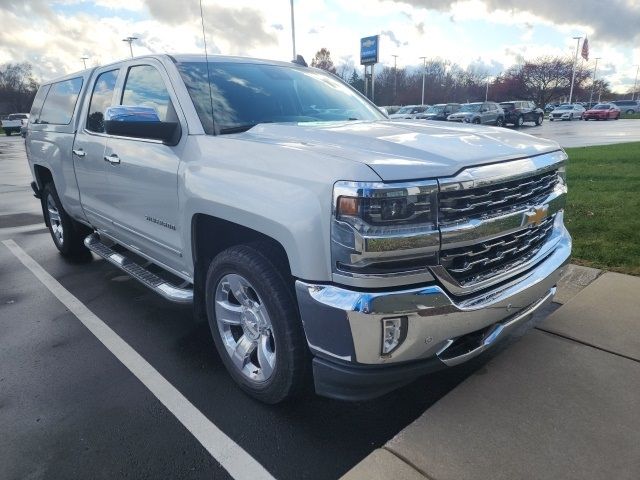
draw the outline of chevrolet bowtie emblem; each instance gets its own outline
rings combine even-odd
[[[548,206],[543,206],[534,208],[528,212],[525,213],[525,219],[524,224],[527,225],[536,226],[542,223],[543,220],[547,218],[548,214]]]

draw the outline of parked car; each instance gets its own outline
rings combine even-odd
[[[503,109],[505,116],[505,124],[512,124],[520,128],[525,122],[533,122],[537,125],[541,125],[544,118],[544,111],[541,109],[536,107],[535,103],[530,101],[510,101],[508,102],[502,102],[498,105]]]
[[[389,119],[415,119],[417,115],[424,113],[427,110],[428,106],[422,105],[409,105],[411,106],[406,106],[399,109],[396,113],[389,115]]]
[[[459,111],[451,115],[447,119],[448,121],[461,122],[476,124],[487,124],[499,126],[503,126],[505,117],[502,109],[496,102],[478,102],[472,103],[462,104]]]
[[[616,100],[616,101],[609,102],[613,104],[617,107],[622,111],[628,114],[639,113],[640,111],[640,102],[635,100]]]
[[[9,136],[14,133],[20,133],[23,126],[27,125],[29,118],[29,114],[23,113],[15,113],[8,116],[6,120],[0,121],[0,125],[3,129],[6,135]]]
[[[436,120],[442,121],[446,121],[448,116],[459,111],[460,109],[460,104],[456,103],[449,103],[445,104],[438,104],[430,106],[425,112],[416,116],[417,119]]]
[[[544,109],[546,114],[550,112],[561,104],[557,103],[549,103],[547,104],[546,104]]]
[[[553,110],[549,115],[549,121],[560,120],[566,120],[581,119],[585,111],[584,106],[577,104],[562,104]]]
[[[588,120],[592,119],[597,120],[606,120],[611,119],[618,120],[621,114],[620,109],[611,103],[603,103],[595,105],[592,109],[590,109],[584,112],[583,116],[583,120]]]
[[[232,57],[176,54],[146,56],[92,68],[41,84],[33,103],[25,146],[33,184],[55,247],[66,258],[86,258],[89,251],[120,269],[169,301],[193,305],[195,317],[208,321],[214,343],[229,374],[245,392],[266,403],[277,403],[301,391],[313,380],[317,394],[345,400],[362,400],[384,394],[428,372],[457,365],[477,356],[552,300],[556,285],[570,257],[571,239],[563,223],[566,155],[556,142],[511,131],[389,121],[369,100],[324,71],[298,64]]]

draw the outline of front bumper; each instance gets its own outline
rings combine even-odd
[[[559,233],[555,248],[545,259],[534,267],[497,287],[470,297],[455,297],[437,284],[399,291],[355,291],[332,285],[320,285],[297,281],[296,288],[300,311],[310,349],[314,355],[314,380],[318,394],[336,398],[356,400],[375,397],[405,384],[425,373],[464,362],[478,355],[488,348],[536,310],[552,299],[556,285],[570,257],[571,239],[563,225]],[[400,316],[407,317],[407,332],[405,341],[389,355],[381,355],[382,319]]]

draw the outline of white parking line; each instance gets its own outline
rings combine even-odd
[[[60,302],[74,314],[82,323],[121,363],[137,377],[151,392],[191,433],[226,471],[236,480],[274,480],[273,476],[252,457],[218,428],[152,366],[98,317],[48,273],[12,239],[1,242],[14,254]]]

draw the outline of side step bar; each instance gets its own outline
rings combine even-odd
[[[110,247],[104,244],[97,233],[93,233],[85,238],[84,243],[87,248],[97,255],[110,262],[141,283],[170,301],[183,304],[188,304],[193,302],[193,289],[174,285],[156,275],[127,257],[125,253],[120,253],[115,251]]]

